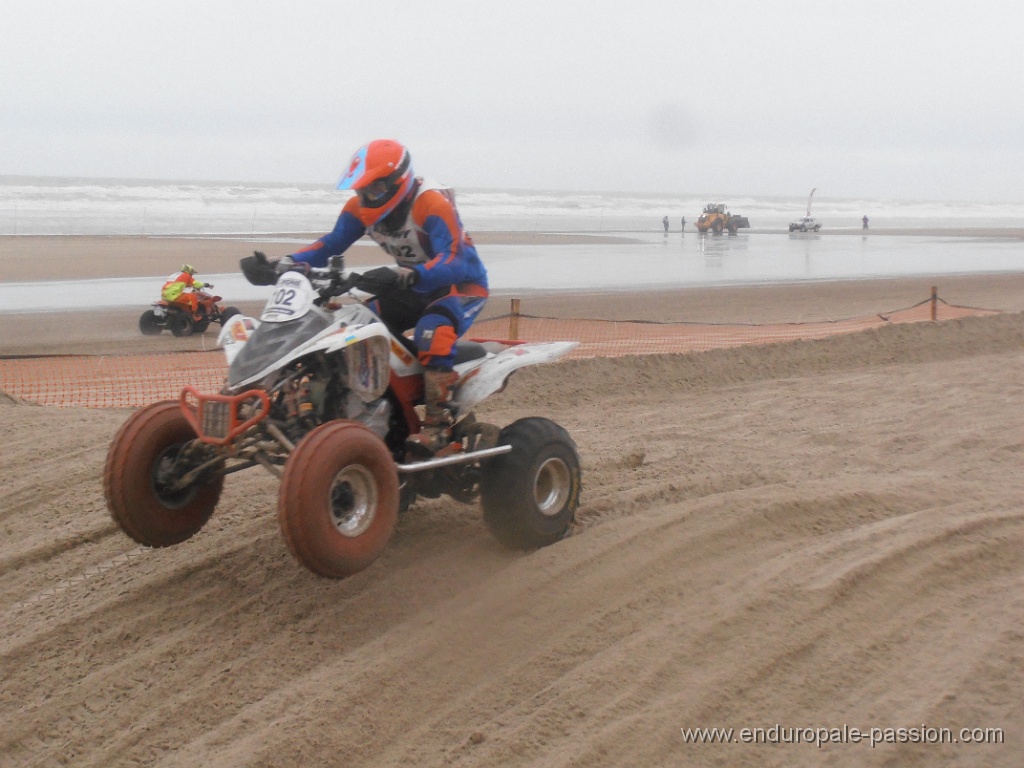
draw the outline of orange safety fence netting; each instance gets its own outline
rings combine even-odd
[[[751,344],[768,344],[801,339],[813,339],[866,330],[891,324],[935,320],[946,320],[975,315],[999,314],[1000,310],[956,306],[928,299],[912,307],[889,312],[831,321],[766,324],[721,324],[638,321],[615,321],[564,319],[526,315],[506,316],[479,321],[473,325],[472,333],[479,337],[526,340],[539,342],[570,339],[582,342],[569,356],[576,358],[644,354],[693,352]]]
[[[73,356],[17,357],[0,359],[0,391],[23,400],[43,405],[96,407],[100,408],[144,406],[155,401],[178,398],[184,386],[191,385],[202,391],[217,392],[223,385],[227,366],[221,349],[202,352],[188,352],[99,356]]]
[[[967,316],[999,314],[1000,310],[955,306],[932,298],[910,308],[834,321],[753,325],[563,319],[525,315],[508,315],[476,322],[470,334],[475,338],[529,341],[578,340],[581,345],[568,356],[575,358],[694,352],[751,344],[769,344],[801,339],[814,339],[872,329],[889,324],[953,319]],[[91,356],[24,356],[0,358],[0,392],[33,403],[66,407],[76,406],[101,408],[142,406],[161,399],[176,399],[184,386],[191,385],[202,391],[215,392],[221,389],[228,366],[220,350],[197,352]]]

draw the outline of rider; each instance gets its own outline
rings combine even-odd
[[[400,333],[413,328],[419,360],[424,367],[426,415],[421,431],[408,439],[412,447],[433,454],[450,442],[451,400],[458,374],[454,372],[455,345],[482,310],[488,296],[487,273],[470,237],[464,230],[450,189],[415,176],[407,149],[395,140],[376,139],[356,151],[336,187],[340,190],[352,190],[356,193],[344,206],[332,231],[276,263],[277,272],[326,266],[329,257],[343,253],[365,233],[395,259],[400,289],[369,301],[369,305],[388,327]]]
[[[199,312],[200,306],[195,292],[205,287],[212,287],[212,283],[205,283],[195,278],[196,270],[191,264],[183,264],[179,272],[171,275],[163,286],[160,297],[167,302],[187,305],[194,316]]]

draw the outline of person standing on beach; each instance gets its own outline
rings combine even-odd
[[[308,272],[309,267],[324,267],[331,256],[342,254],[366,233],[396,261],[399,289],[368,301],[368,305],[394,332],[413,330],[418,357],[424,369],[426,415],[421,431],[409,438],[410,448],[432,455],[450,443],[452,421],[451,400],[458,375],[454,370],[456,341],[466,333],[486,303],[489,294],[486,270],[469,235],[465,232],[450,189],[415,176],[408,150],[396,140],[374,140],[356,151],[336,187],[340,190],[353,190],[357,194],[346,202],[332,231],[306,247],[271,263],[278,274],[291,270]]]
[[[869,220],[867,215],[864,215],[862,219],[863,229],[866,230],[869,228]]]
[[[663,217],[663,222],[664,230],[665,234],[667,234],[669,229],[669,219],[667,215]]]
[[[685,231],[685,226],[686,220],[684,216],[682,219],[681,217],[681,232]]]

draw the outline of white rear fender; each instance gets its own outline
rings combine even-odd
[[[470,409],[487,397],[503,388],[508,378],[514,371],[524,367],[556,360],[578,346],[579,342],[563,342],[531,343],[512,347],[485,359],[467,372],[463,374],[453,400],[461,413]]]

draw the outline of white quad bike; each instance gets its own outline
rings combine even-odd
[[[230,366],[222,391],[208,395],[186,386],[177,400],[158,402],[136,411],[119,430],[110,447],[104,470],[104,493],[114,521],[131,538],[144,546],[161,547],[182,543],[200,531],[215,510],[227,475],[260,465],[279,478],[278,521],[287,546],[299,562],[321,577],[342,578],[367,568],[388,544],[399,517],[418,497],[435,498],[445,494],[461,502],[481,501],[484,523],[499,541],[510,548],[531,549],[554,543],[566,534],[579,503],[582,475],[576,445],[564,428],[543,417],[522,418],[503,428],[476,421],[472,409],[488,396],[503,389],[510,374],[522,367],[554,360],[577,346],[577,342],[526,343],[508,346],[462,340],[457,345],[453,446],[443,457],[421,459],[405,453],[406,438],[422,427],[416,406],[423,403],[423,371],[409,339],[391,332],[367,306],[353,302],[333,311],[323,307],[352,291],[379,295],[395,284],[395,271],[384,268],[346,276],[338,258],[326,269],[282,273],[259,319],[238,315],[227,321],[218,338]]]

